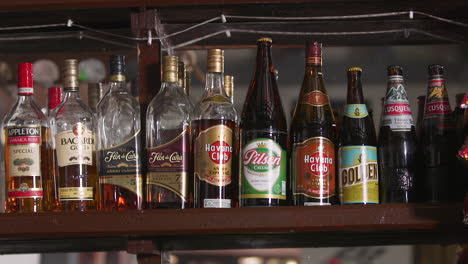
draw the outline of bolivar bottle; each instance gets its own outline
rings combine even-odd
[[[339,151],[339,187],[340,199],[342,204],[374,204],[379,203],[379,181],[377,159],[377,145],[376,134],[363,97],[361,77],[362,69],[358,67],[353,67],[348,69],[347,73],[348,77],[347,102],[344,109],[343,126],[343,132],[341,136]]]

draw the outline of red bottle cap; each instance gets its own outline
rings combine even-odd
[[[52,110],[60,104],[62,96],[62,91],[61,87],[50,87],[48,92],[48,106],[49,110]]]
[[[21,95],[31,95],[34,93],[33,88],[33,70],[32,63],[19,63],[18,66],[18,89],[19,87],[18,94]]]
[[[318,42],[308,42],[306,46],[306,62],[307,64],[318,65],[322,65],[322,44]]]

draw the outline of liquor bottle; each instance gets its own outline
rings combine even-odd
[[[234,77],[229,75],[225,75],[224,78],[225,92],[227,96],[231,101],[231,103],[234,103]]]
[[[186,66],[184,62],[180,60],[178,60],[178,71],[177,75],[178,83],[179,88],[181,88],[183,92],[187,97],[188,101],[189,99],[190,112],[190,114],[195,106],[195,105],[191,97],[190,98],[190,93],[189,89],[190,89],[188,82],[191,80],[187,78],[187,73]]]
[[[48,168],[48,173],[44,175],[43,180],[43,186],[44,194],[43,199],[44,211],[60,211],[60,204],[58,198],[58,188],[57,169],[55,165],[56,162],[54,154],[55,149],[54,138],[50,127],[46,129],[47,148],[49,150],[47,155],[48,161],[47,160]],[[48,114],[51,118],[54,109],[60,104],[62,97],[62,91],[61,87],[56,86],[48,88]]]
[[[184,93],[183,88],[178,86],[177,57],[173,56],[166,56],[164,64],[163,79],[161,87],[157,95],[153,98],[148,107],[147,113],[146,130],[146,144],[148,161],[146,205],[150,208],[187,208],[192,206],[193,202],[193,178],[190,170],[191,148],[191,133],[189,116],[192,110],[188,96]]]
[[[383,203],[405,203],[416,202],[417,196],[415,186],[417,167],[418,167],[416,130],[414,124],[411,110],[407,95],[403,78],[403,69],[399,66],[388,66],[388,79],[386,95],[384,101],[383,114],[380,128],[378,146],[378,158],[380,167],[380,201]]]
[[[101,210],[125,210],[134,209],[139,210],[143,209],[143,185],[141,151],[141,143],[140,106],[136,98],[131,95],[127,88],[125,72],[125,56],[121,55],[112,55],[110,58],[110,73],[109,90],[99,103],[97,107],[97,154],[99,181],[101,193]]]
[[[241,206],[276,206],[288,204],[288,186],[287,163],[288,137],[286,120],[273,70],[274,69],[271,56],[272,39],[268,38],[259,38],[257,42],[257,51],[256,66],[243,107],[240,126],[241,148],[241,175],[240,184],[241,188],[240,201]]]
[[[34,100],[33,76],[32,63],[20,63],[18,66],[18,94],[17,101],[5,117],[3,121],[5,164],[6,194],[6,213],[38,212],[43,211],[43,178],[48,173],[47,166],[47,157],[48,151],[46,141],[46,136],[47,120]]]
[[[423,174],[425,178],[423,190],[423,200],[433,202],[443,202],[449,200],[449,185],[450,177],[454,171],[452,167],[454,166],[455,153],[454,140],[455,135],[451,109],[445,84],[444,75],[444,68],[440,65],[431,65],[428,67],[429,77],[428,86],[421,135],[421,151],[424,158],[424,169]]]
[[[79,95],[78,64],[77,60],[70,59],[65,61],[65,65],[63,73],[64,95],[60,105],[56,107],[52,114],[51,123],[52,132],[55,138],[55,153],[56,165],[58,168],[58,197],[61,210],[68,211],[85,211],[94,210],[98,207],[99,198],[98,183],[96,169],[95,144],[94,115],[88,106],[83,103]]]
[[[205,89],[201,99],[197,104],[195,108],[192,121],[194,161],[195,206],[202,208],[229,208],[238,206],[238,189],[237,166],[238,145],[236,141],[237,137],[237,113],[229,98],[225,95],[223,74],[224,70],[224,51],[219,49],[210,49],[208,53],[206,80]]]
[[[418,101],[417,100],[418,108],[418,112],[416,126],[416,134],[418,142],[419,142],[421,138],[422,124],[424,115],[424,111],[426,96],[419,96],[417,97]]]
[[[103,95],[102,83],[88,83],[88,98],[87,96],[88,101],[88,105],[91,109],[93,113],[96,113],[97,111],[97,106],[101,99],[102,99]]]
[[[343,126],[340,143],[339,152],[339,185],[340,199],[342,204],[374,204],[379,202],[379,180],[377,160],[377,143],[375,129],[373,126],[364,101],[361,78],[362,69],[358,67],[353,67],[348,69],[347,73],[348,77],[347,102],[344,109]]]
[[[292,147],[291,160],[291,167],[292,189],[294,205],[306,206],[339,204],[339,202],[336,190],[336,129],[335,118],[325,86],[322,71],[322,44],[317,42],[307,43],[306,50],[306,62],[304,78],[298,100],[292,120],[291,131],[291,143]]]

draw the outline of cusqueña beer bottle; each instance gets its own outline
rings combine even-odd
[[[317,42],[308,43],[306,50],[306,62],[304,78],[296,107],[293,116],[291,128],[291,145],[292,149],[291,158],[291,171],[293,200],[295,205],[327,205],[339,203],[336,191],[336,157],[335,159],[336,127],[334,115],[324,83],[322,72],[322,44]]]
[[[384,101],[383,113],[379,136],[378,149],[378,156],[380,168],[380,201],[384,203],[407,203],[416,201],[416,196],[415,181],[418,162],[417,157],[417,147],[416,132],[403,78],[403,69],[399,66],[388,66],[388,82],[386,94]]]
[[[237,113],[231,101],[227,96],[224,89],[224,80],[223,76],[224,68],[224,51],[219,49],[210,49],[208,52],[206,82],[204,94],[196,106],[194,112],[192,121],[193,137],[194,164],[195,206],[202,208],[229,208],[238,206],[238,192],[237,163],[238,148],[236,140],[237,138]]]
[[[364,100],[362,89],[361,77],[362,69],[358,67],[353,67],[348,69],[347,73],[348,77],[347,103],[344,110],[343,125],[339,150],[339,185],[340,199],[342,204],[374,204],[379,202],[379,181],[377,159],[377,143],[375,129],[372,124],[373,123],[368,113]]]
[[[274,73],[271,55],[271,46],[272,40],[268,38],[259,38],[257,42],[257,53],[256,66],[244,105],[240,124],[241,144],[241,194],[240,200],[241,206],[271,206],[288,205],[287,188],[288,184],[287,173],[287,146],[288,142],[287,125]]]

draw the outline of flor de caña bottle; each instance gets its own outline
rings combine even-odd
[[[78,60],[70,59],[65,61],[63,75],[64,93],[62,101],[54,110],[50,121],[52,130],[54,137],[56,166],[58,167],[58,197],[61,210],[68,211],[87,211],[96,209],[99,202],[99,194],[96,167],[95,148],[94,115],[88,106],[83,103],[79,95],[78,68]]]
[[[241,206],[276,206],[288,204],[287,189],[289,183],[287,177],[287,161],[288,137],[286,120],[273,70],[274,70],[271,57],[271,38],[262,38],[257,41],[257,51],[256,68],[251,81],[243,109],[240,126],[241,148],[240,166],[241,172],[241,178],[240,183],[241,187],[240,202]]]
[[[291,171],[293,200],[295,205],[304,205],[308,206],[317,205],[325,205],[338,204],[338,197],[336,194],[336,157],[335,153],[336,131],[335,119],[324,83],[322,72],[322,44],[317,42],[306,44],[306,62],[304,78],[296,107],[293,116],[291,128],[291,143],[292,147],[291,160]]]
[[[348,80],[347,103],[344,110],[343,125],[341,136],[339,151],[339,185],[340,199],[342,204],[374,204],[379,202],[379,180],[377,160],[377,143],[375,131],[364,101],[361,78],[362,69],[358,67],[354,67],[347,69]]]
[[[229,98],[225,94],[223,81],[224,63],[224,51],[219,49],[212,49],[208,51],[206,82],[204,94],[201,99],[197,104],[194,111],[192,123],[193,134],[193,138],[195,189],[195,206],[203,208],[228,208],[237,206],[238,200],[237,158],[238,152],[238,148],[236,140],[237,136],[237,113]]]
[[[20,63],[18,66],[18,98],[15,104],[5,117],[3,121],[5,152],[6,194],[6,212],[10,213],[31,212],[38,212],[43,211],[43,179],[48,172],[47,167],[47,153],[46,134],[47,120],[34,100],[33,78],[32,63]]]
[[[110,58],[110,75],[109,90],[97,106],[97,153],[99,180],[101,193],[101,210],[114,210],[143,209],[143,185],[141,151],[141,143],[140,106],[136,98],[131,95],[126,87],[125,64],[125,57],[122,55],[112,55]]]
[[[193,202],[193,179],[190,169],[191,147],[191,138],[190,121],[189,116],[192,110],[191,104],[182,87],[178,85],[177,56],[166,56],[164,61],[163,80],[161,87],[157,95],[153,98],[148,107],[147,113],[146,130],[146,144],[148,161],[147,166],[148,170],[147,175],[147,190],[146,203],[149,208],[184,208],[191,207]]]
[[[410,107],[403,79],[403,69],[399,66],[388,66],[388,84],[382,112],[382,118],[379,136],[378,149],[378,156],[380,168],[380,200],[384,203],[403,203],[416,202],[416,197],[415,179],[418,164],[416,132]]]

